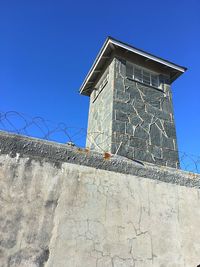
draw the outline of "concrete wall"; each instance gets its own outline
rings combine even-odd
[[[0,267],[7,267],[70,267],[191,267],[196,267],[200,262],[200,233],[199,229],[200,221],[200,176],[165,167],[157,167],[145,164],[141,165],[133,161],[120,157],[112,157],[106,160],[103,155],[58,144],[19,136],[0,133]]]

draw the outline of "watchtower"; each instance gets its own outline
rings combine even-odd
[[[171,85],[180,75],[186,71],[186,68],[180,66],[136,48],[112,38],[108,37],[96,58],[91,68],[80,89],[80,93],[90,97],[89,117],[88,121],[87,146],[92,150],[101,151],[105,151],[139,161],[143,161],[155,164],[179,168],[179,160],[173,111]]]

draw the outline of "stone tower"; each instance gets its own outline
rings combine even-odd
[[[104,151],[124,156],[130,159],[178,168],[179,166],[179,160],[173,111],[171,88],[172,82],[185,72],[186,68],[182,67],[121,42],[108,36],[94,63],[80,89],[80,93],[84,95],[90,96],[90,103],[88,125],[87,142],[86,146],[93,150],[101,152]]]

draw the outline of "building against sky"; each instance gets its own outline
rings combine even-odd
[[[140,161],[150,162],[155,164],[179,168],[179,160],[174,119],[171,85],[180,75],[186,71],[186,68],[160,58],[112,38],[108,37],[96,58],[80,89],[80,93],[84,95],[90,96],[90,103],[88,125],[87,142],[86,146],[93,150],[101,152],[105,151],[123,156]]]
[[[22,0],[18,1],[12,0],[6,1],[2,0],[0,4],[0,34],[1,38],[0,47],[0,110],[4,112],[13,111],[27,114],[31,117],[41,117],[56,123],[63,122],[69,127],[87,128],[88,110],[89,97],[82,97],[77,93],[79,88],[106,36],[110,35],[118,39],[136,46],[163,58],[169,59],[188,67],[188,71],[181,77],[175,81],[172,88],[173,92],[173,100],[179,150],[190,154],[199,155],[200,148],[199,137],[200,128],[199,124],[200,110],[199,100],[200,96],[199,84],[200,40],[199,26],[200,22],[200,0],[165,1],[161,4],[159,0],[146,0],[136,1],[128,0],[123,3],[114,0],[97,2],[89,0],[81,1],[57,1]]]
[[[36,267],[40,266],[51,267],[178,267],[199,267],[200,243],[200,196],[200,175],[184,171],[179,169],[179,162],[171,92],[171,84],[187,69],[109,37],[100,51],[80,90],[83,95],[90,96],[90,103],[87,144],[91,149],[85,149],[69,144],[62,144],[6,132],[0,130],[0,205],[1,209],[0,232],[0,267]],[[71,121],[73,113],[69,111],[68,116]],[[83,111],[81,105],[78,112],[82,115]]]

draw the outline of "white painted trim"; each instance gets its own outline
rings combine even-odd
[[[104,53],[107,48],[108,44],[109,46],[109,41],[108,43],[106,39],[106,41],[107,43],[104,48],[101,52],[102,53],[98,54],[96,59],[95,59],[96,63],[93,65],[92,66],[89,71],[88,74],[88,75],[84,81],[81,87],[81,93],[83,89],[86,83],[87,83],[91,76],[93,72],[93,70],[94,70],[101,59],[102,58],[102,54]],[[97,59],[97,62],[96,60]]]

